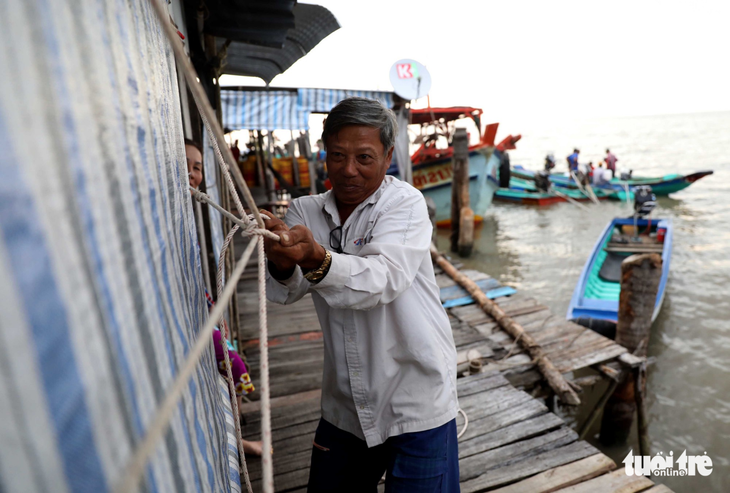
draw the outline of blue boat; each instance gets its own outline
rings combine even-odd
[[[645,186],[650,186],[654,194],[658,196],[665,196],[682,190],[688,187],[693,183],[706,176],[713,174],[713,170],[706,170],[692,173],[687,175],[683,175],[675,173],[665,175],[661,177],[636,177],[626,180],[622,180],[618,178],[614,178],[601,188],[612,189],[618,191],[623,191],[628,187],[632,192],[636,187]],[[564,173],[552,173],[549,177],[550,181],[557,186],[569,188],[577,188],[575,182],[568,176]],[[534,176],[534,172],[525,168],[521,165],[517,165],[512,168],[512,175],[522,179],[530,179]]]
[[[621,263],[628,256],[639,253],[661,253],[663,263],[661,279],[652,317],[652,322],[658,316],[662,303],[669,274],[673,233],[671,219],[644,218],[638,219],[630,218],[614,218],[603,231],[583,269],[571,299],[566,318],[587,327],[609,337],[614,338],[618,314],[621,273]],[[635,223],[639,234],[635,236]]]

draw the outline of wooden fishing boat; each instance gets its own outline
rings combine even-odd
[[[469,183],[470,203],[476,222],[481,222],[492,201],[494,194],[498,187],[497,174],[501,153],[508,149],[514,149],[514,143],[520,138],[509,136],[496,146],[494,144],[498,124],[490,124],[481,132],[480,117],[483,111],[479,108],[465,107],[452,107],[450,108],[427,108],[411,110],[411,123],[420,125],[423,130],[436,128],[435,133],[421,137],[421,145],[411,156],[413,175],[413,185],[434,201],[436,206],[436,222],[438,227],[446,227],[450,226],[451,208],[451,194],[453,159],[453,149],[450,145],[450,138],[456,126],[452,124],[460,119],[471,118],[481,133],[479,143],[469,147]],[[395,176],[399,176],[397,165],[394,160],[387,173]]]
[[[659,313],[663,300],[670,267],[671,252],[673,237],[672,222],[668,219],[636,219],[632,218],[614,218],[602,232],[583,269],[571,299],[566,318],[610,337],[615,336],[615,328],[618,318],[618,311],[622,261],[630,255],[640,253],[661,253],[663,262],[661,279],[652,317],[652,322]],[[634,224],[640,234],[635,237]]]
[[[676,173],[665,175],[661,177],[637,177],[627,180],[622,180],[618,178],[612,179],[609,184],[604,185],[602,188],[611,189],[618,191],[624,191],[627,187],[631,190],[638,186],[650,186],[654,194],[658,196],[665,196],[683,190],[698,180],[714,173],[712,170],[706,170],[684,175]],[[560,187],[574,189],[578,188],[574,181],[565,173],[552,173],[549,178],[551,182]],[[523,179],[530,179],[534,176],[534,172],[516,164],[511,170],[512,176]]]
[[[552,190],[548,191],[540,190],[536,187],[535,182],[530,179],[526,179],[511,177],[509,188],[500,188],[495,192],[494,199],[500,201],[518,203],[529,205],[544,206],[567,201],[570,199],[581,202],[586,202],[591,200],[589,196],[579,189],[566,188],[562,188],[558,191]],[[613,190],[594,189],[597,200],[615,199],[620,200],[619,193]]]

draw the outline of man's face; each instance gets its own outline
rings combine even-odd
[[[391,161],[393,149],[385,150],[380,138],[380,130],[373,127],[356,125],[342,127],[336,134],[328,136],[326,162],[330,180],[333,187],[333,192],[339,204],[343,205],[356,206],[361,203],[375,191],[381,184]]]
[[[199,150],[195,147],[190,145],[185,145],[188,172],[189,176],[189,185],[194,188],[198,188],[202,180],[202,156]]]

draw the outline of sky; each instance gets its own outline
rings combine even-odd
[[[314,87],[352,89],[392,90],[388,73],[393,62],[405,58],[416,60],[427,67],[432,79],[430,98],[432,106],[466,105],[484,108],[485,121],[541,120],[685,113],[730,110],[730,29],[726,26],[730,17],[730,0],[716,1],[519,1],[486,1],[321,0],[311,1],[330,9],[342,26],[272,82],[271,87]],[[223,76],[221,86],[264,84],[258,79]],[[424,97],[413,106],[427,106]]]

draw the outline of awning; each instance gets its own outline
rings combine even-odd
[[[258,77],[269,83],[277,75],[285,71],[294,63],[309,52],[322,40],[340,27],[336,19],[330,11],[322,6],[297,3],[293,0],[268,0],[264,3],[253,0],[206,0],[205,7],[204,33],[215,36],[220,50],[227,40],[231,40],[222,70],[226,74]],[[186,8],[197,9],[199,0],[186,0]]]
[[[238,89],[221,89],[221,107],[224,127],[233,130],[245,129],[254,130],[272,130],[276,129],[309,130],[309,117],[311,113],[328,113],[337,103],[348,97],[355,96],[378,100],[389,108],[393,107],[393,92],[331,89],[273,89],[267,90],[238,88]]]

